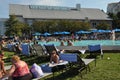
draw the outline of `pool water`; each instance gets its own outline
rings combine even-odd
[[[92,45],[97,44],[101,44],[103,46],[113,46],[120,45],[120,40],[114,40],[116,41],[110,40],[83,40],[79,41],[73,41],[74,46],[86,46],[90,45],[94,44]],[[54,44],[56,46],[60,46],[60,41],[52,41],[48,42],[44,41],[39,41],[39,44],[43,45],[46,44]],[[63,42],[65,43],[66,46],[67,44],[67,42]]]

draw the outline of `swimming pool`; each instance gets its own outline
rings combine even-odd
[[[120,46],[120,40],[114,40],[116,41],[110,40],[83,40],[79,41],[73,41],[74,46],[87,46],[93,44],[93,45],[96,44],[101,44],[103,46]],[[46,44],[54,44],[56,46],[60,46],[60,41],[52,41],[48,42],[44,41],[39,41],[39,44],[43,45]],[[66,46],[67,44],[67,42],[63,42],[65,43]]]

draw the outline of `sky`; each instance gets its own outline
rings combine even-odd
[[[107,5],[110,3],[119,2],[119,0],[0,0],[0,18],[9,18],[9,4],[17,4],[32,5],[44,5],[53,6],[57,6],[72,7],[76,7],[76,4],[81,4],[81,8],[97,8],[105,11],[106,13],[107,9]]]

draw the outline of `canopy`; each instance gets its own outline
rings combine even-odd
[[[98,29],[100,30],[93,30],[90,32],[97,32],[102,33],[111,32],[111,30],[104,30]]]
[[[75,33],[80,34],[87,34],[92,32],[87,31],[83,31],[81,30]]]
[[[119,32],[120,30],[120,29],[114,29],[115,32]]]
[[[70,32],[64,31],[62,32],[60,33],[62,34],[70,34]]]
[[[41,35],[45,36],[50,36],[51,34],[47,32],[46,31],[45,33]]]
[[[34,36],[40,36],[42,34],[38,32],[31,34]]]
[[[61,34],[59,35],[64,34],[70,34],[70,32],[64,31],[60,32],[54,32],[53,34],[58,35]]]

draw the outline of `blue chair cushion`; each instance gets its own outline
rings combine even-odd
[[[67,53],[63,54],[61,54],[59,55],[61,60],[63,60],[71,62],[77,62],[77,54]]]
[[[96,51],[101,50],[101,46],[99,45],[88,45],[89,51]]]
[[[29,44],[23,44],[21,45],[22,49],[22,53],[26,55],[29,55],[30,53],[30,51]]]
[[[47,64],[44,64],[40,65],[40,66],[43,72],[52,72],[52,68],[48,66],[50,65]]]

